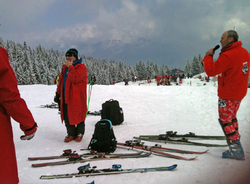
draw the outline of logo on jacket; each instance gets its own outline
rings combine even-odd
[[[243,63],[243,67],[242,72],[245,74],[247,74],[248,70],[248,62],[244,62],[246,63]]]

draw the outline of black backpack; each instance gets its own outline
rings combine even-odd
[[[102,119],[96,123],[94,133],[90,142],[88,146],[88,149],[91,150],[104,153],[110,153],[115,151],[117,146],[116,147],[117,143],[116,138],[114,134],[111,121],[107,119]]]
[[[111,99],[102,104],[101,117],[103,119],[109,119],[112,123],[114,125],[120,125],[124,120],[124,116],[122,108],[119,106],[119,102],[116,100]]]

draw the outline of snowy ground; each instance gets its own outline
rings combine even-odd
[[[183,184],[217,184],[250,183],[250,144],[249,140],[250,136],[250,93],[245,97],[238,112],[238,117],[242,139],[242,143],[244,147],[247,160],[243,161],[230,160],[221,158],[221,153],[227,148],[209,148],[209,152],[198,156],[198,160],[194,161],[185,161],[156,156],[152,154],[149,158],[100,161],[91,162],[91,165],[100,168],[109,168],[113,164],[122,164],[123,169],[130,168],[134,168],[164,166],[168,166],[174,164],[178,164],[177,170],[164,172],[126,174],[105,176],[86,177],[55,180],[39,180],[40,175],[51,174],[71,173],[76,172],[78,167],[85,164],[75,164],[60,166],[53,166],[41,168],[32,168],[30,164],[42,162],[42,161],[31,162],[26,159],[30,156],[43,156],[58,155],[62,154],[62,150],[70,148],[78,152],[83,153],[80,149],[87,147],[92,136],[95,123],[100,120],[100,116],[88,116],[86,120],[86,132],[81,143],[76,142],[64,143],[64,138],[66,135],[66,130],[56,109],[37,108],[43,104],[51,104],[56,90],[56,86],[36,85],[30,85],[28,86],[19,86],[21,95],[25,100],[33,115],[39,127],[35,137],[30,141],[20,141],[19,137],[22,133],[19,128],[19,124],[12,120],[19,172],[20,184],[49,184],[88,183],[94,180],[96,184],[104,183],[145,184],[163,184],[168,183]],[[90,107],[90,111],[96,111],[101,109],[101,104],[110,99],[115,99],[119,101],[124,113],[124,123],[119,126],[114,126],[114,130],[116,137],[119,142],[123,142],[141,134],[161,134],[169,130],[173,130],[182,133],[195,132],[196,134],[215,135],[224,135],[218,122],[217,103],[217,89],[212,81],[204,85],[199,79],[192,79],[192,85],[190,86],[190,79],[184,79],[182,86],[158,86],[154,83],[148,84],[129,83],[129,86],[124,86],[124,83],[109,86],[101,85],[94,85],[91,98]],[[182,149],[202,151],[208,149],[204,147],[181,145],[163,144],[164,147],[178,148]],[[120,148],[115,151],[121,153],[135,152]],[[145,142],[149,145],[153,145],[155,143]],[[225,143],[225,141],[217,141],[217,143]],[[195,155],[181,155],[191,157]]]

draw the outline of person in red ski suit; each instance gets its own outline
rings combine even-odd
[[[55,98],[55,102],[60,103],[61,117],[61,120],[65,122],[65,124],[67,131],[67,135],[64,141],[69,142],[75,140],[79,142],[81,141],[85,131],[85,121],[87,109],[87,70],[86,66],[82,62],[82,58],[78,59],[78,51],[75,49],[69,49],[66,53],[66,61],[65,65],[63,65],[58,84]],[[59,101],[60,98],[60,102]]]
[[[156,77],[155,75],[155,80],[157,84],[158,87],[160,84],[161,77],[158,75]]]
[[[25,133],[19,138],[22,140],[29,140],[33,138],[35,133],[37,129],[37,125],[25,102],[21,97],[17,85],[17,80],[13,70],[10,65],[7,51],[4,48],[0,47],[0,101],[0,145],[1,149],[0,154],[0,184],[15,184],[19,183],[18,172],[16,157],[15,149],[13,139],[13,134],[11,122],[11,117],[20,124],[20,129]]]
[[[219,99],[218,104],[219,118],[219,122],[226,136],[229,147],[230,145],[229,150],[222,153],[222,158],[232,158],[234,159],[245,160],[244,153],[240,140],[240,136],[238,126],[238,121],[236,115],[239,108],[241,102],[247,93],[248,84],[249,68],[250,57],[248,51],[242,47],[242,42],[238,40],[238,36],[237,32],[233,30],[230,30],[223,33],[220,42],[222,46],[221,52],[217,61],[213,62],[213,57],[214,53],[213,49],[208,50],[203,60],[204,68],[208,76],[213,76],[218,75],[218,95]]]

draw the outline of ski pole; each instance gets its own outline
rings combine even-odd
[[[88,102],[87,107],[86,118],[88,113],[89,108],[91,95],[93,86],[94,85],[90,83],[89,85],[88,94]]]

